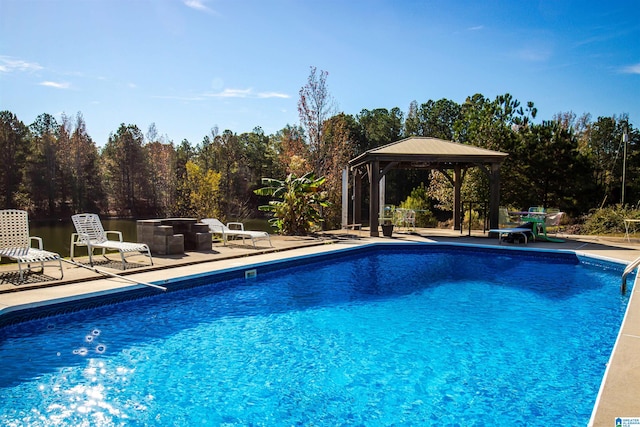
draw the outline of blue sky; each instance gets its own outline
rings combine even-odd
[[[187,138],[194,146],[215,126],[242,134],[260,125],[268,135],[299,121],[297,107],[299,89],[306,83],[311,66],[330,72],[326,83],[339,111],[354,115],[365,109],[398,107],[406,112],[412,99],[420,103],[445,97],[459,103],[478,92],[490,98],[509,92],[523,103],[533,101],[538,109],[538,119],[551,119],[557,112],[591,113],[593,118],[629,113],[631,124],[640,128],[640,1],[505,0],[501,1],[299,0],[0,0],[0,110],[10,110],[28,126],[41,113],[74,116],[81,111],[92,139],[101,147],[121,123],[136,125],[146,134],[150,124],[155,123],[159,134],[177,143]]]

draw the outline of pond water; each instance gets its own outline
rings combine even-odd
[[[72,222],[70,221],[30,221],[29,227],[31,236],[37,236],[42,238],[44,249],[58,253],[64,257],[69,257],[71,234],[75,232]],[[128,241],[137,242],[137,237],[136,220],[132,219],[102,219],[102,223],[105,230],[122,231],[124,241]],[[243,221],[246,229],[272,232],[273,230],[265,219],[250,219]],[[80,255],[84,254],[83,249],[80,249]],[[3,262],[7,262],[3,257]]]

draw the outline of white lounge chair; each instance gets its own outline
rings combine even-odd
[[[256,246],[255,242],[259,240],[268,240],[270,247],[274,247],[271,242],[269,233],[261,231],[256,231],[244,230],[244,225],[239,222],[230,222],[225,225],[217,219],[211,218],[206,218],[201,220],[201,222],[208,225],[211,233],[222,235],[223,243],[225,247],[229,237],[237,237],[242,238],[244,245],[244,238],[250,238],[255,249]]]
[[[57,262],[61,273],[61,280],[64,273],[62,267],[61,258],[59,254],[52,252],[43,250],[43,240],[39,237],[29,236],[28,219],[28,212],[21,210],[0,210],[0,258],[5,257],[18,262],[20,282],[24,282],[24,275],[23,264],[26,264],[26,272],[32,269],[31,264],[34,263],[40,264],[41,270],[44,273],[44,262]],[[38,248],[31,248],[32,241],[38,241]]]
[[[123,263],[123,269],[126,269],[126,257],[141,254],[148,256],[152,266],[153,262],[149,248],[147,244],[141,243],[124,242],[120,231],[105,231],[98,214],[73,214],[72,220],[77,233],[72,234],[71,240],[70,255],[72,261],[74,258],[74,250],[75,246],[87,246],[90,264],[93,266],[93,251],[96,249],[102,249],[102,255],[106,258],[105,254],[107,250],[119,252]],[[109,240],[108,235],[113,234],[118,235],[118,240]]]

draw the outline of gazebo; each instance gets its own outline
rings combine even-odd
[[[353,224],[361,223],[362,177],[368,176],[370,192],[369,215],[371,236],[379,236],[380,180],[392,169],[433,169],[442,171],[453,170],[452,184],[454,189],[454,229],[461,229],[461,195],[462,171],[472,167],[479,167],[488,175],[490,188],[489,213],[490,228],[497,228],[499,219],[500,187],[499,167],[508,154],[430,137],[412,137],[370,150],[349,161],[348,165],[353,181]]]

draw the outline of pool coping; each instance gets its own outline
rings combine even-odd
[[[637,397],[640,393],[640,355],[640,301],[636,295],[640,290],[637,286],[638,276],[634,281],[626,311],[603,377],[588,426],[614,425],[616,417],[640,417],[640,401]],[[399,243],[393,239],[358,239],[357,241],[337,242],[282,251],[266,252],[247,257],[239,257],[205,262],[152,271],[143,271],[129,275],[137,280],[150,282],[167,281],[169,272],[171,277],[175,280],[206,275],[239,272],[256,265],[280,264],[294,260],[302,260],[319,255],[387,243]],[[23,302],[16,304],[6,304],[13,294],[3,294],[3,304],[0,308],[0,316],[20,310],[37,308],[49,305],[72,303],[89,298],[103,298],[126,291],[130,292],[145,288],[140,285],[133,285],[114,278],[99,278],[99,279],[34,290],[33,294],[39,295],[25,298],[31,291],[17,292]],[[571,249],[555,249],[470,243],[457,243],[447,242],[448,245],[534,252],[563,252],[616,263],[628,264],[629,260],[595,254],[587,250]],[[436,243],[438,242],[420,240],[424,243]]]
[[[589,422],[587,427],[602,426],[617,426],[616,419],[621,418],[627,418],[640,419],[640,301],[638,285],[640,280],[640,274],[637,273],[619,331],[607,363]]]

